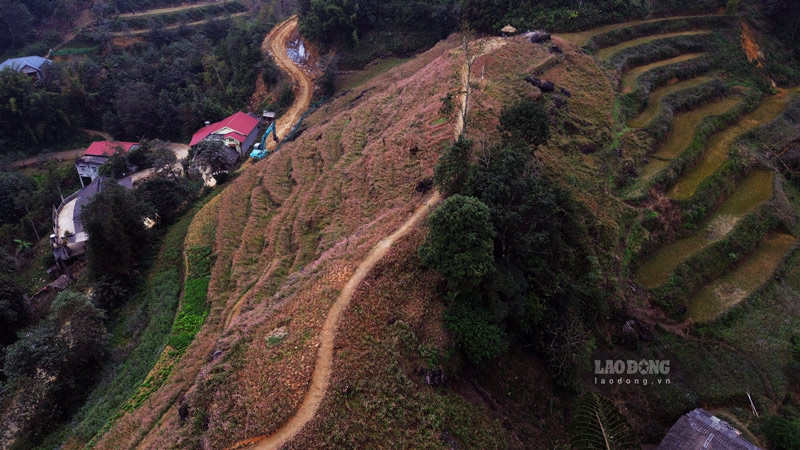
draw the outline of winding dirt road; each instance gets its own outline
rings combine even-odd
[[[351,301],[357,288],[377,263],[387,252],[394,242],[405,235],[425,217],[442,199],[437,191],[425,203],[418,207],[409,219],[390,235],[376,244],[351,277],[332,306],[320,333],[320,345],[309,389],[297,411],[284,425],[271,435],[246,441],[233,446],[235,448],[251,445],[247,448],[261,450],[279,448],[295,436],[315,415],[327,390],[332,370],[334,341],[341,316]]]
[[[284,72],[288,73],[294,82],[293,90],[295,95],[295,100],[287,112],[276,120],[276,133],[280,140],[287,135],[305,112],[310,106],[313,94],[314,80],[294,63],[286,51],[288,42],[297,31],[299,24],[298,16],[294,15],[276,26],[270,31],[262,42],[261,47],[262,53],[271,54],[274,61]],[[229,328],[233,320],[240,314],[246,295],[242,295],[226,316],[225,323],[225,329]],[[273,150],[277,144],[271,139],[267,139],[266,144],[267,150]],[[245,164],[251,164],[249,159]]]
[[[86,149],[85,147],[74,149],[48,153],[44,153],[35,155],[18,160],[10,164],[10,168],[22,168],[34,165],[41,160],[49,161],[50,160],[70,160],[80,158]],[[83,132],[91,136],[93,134],[99,135],[109,141],[114,141],[110,134],[94,130],[82,129]]]
[[[334,342],[341,317],[351,301],[356,290],[369,273],[384,256],[393,244],[421,222],[442,200],[440,192],[436,191],[398,228],[394,232],[377,243],[366,257],[359,265],[340,293],[330,310],[320,333],[320,344],[309,388],[295,414],[275,432],[270,435],[242,441],[228,448],[234,449],[247,448],[257,450],[278,449],[289,441],[314,417],[322,402],[327,390],[332,371]],[[478,56],[502,47],[505,43],[501,40],[491,39],[484,43]],[[454,135],[457,140],[464,127],[463,116],[459,114],[454,125]],[[282,28],[276,26],[277,36],[288,36],[291,30]],[[467,97],[462,89],[459,100],[462,106],[462,112],[466,107]],[[461,71],[462,84],[467,81],[466,65]],[[305,75],[300,69],[295,66],[291,73],[294,78],[297,73]]]
[[[294,87],[295,101],[287,112],[279,118],[276,124],[276,131],[279,138],[285,137],[299,120],[303,113],[309,108],[313,94],[314,80],[292,61],[287,52],[287,43],[298,30],[299,22],[298,16],[294,15],[274,28],[265,38],[261,45],[262,53],[269,52],[277,65],[289,75],[295,83]],[[271,150],[276,146],[274,142],[268,141],[267,148]]]
[[[206,2],[204,3],[198,3],[171,7],[167,7],[140,11],[137,13],[132,12],[120,14],[116,16],[117,18],[136,17],[144,17],[186,10],[199,8],[219,3],[217,2]]]

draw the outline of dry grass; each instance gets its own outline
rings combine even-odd
[[[192,225],[190,236],[204,237],[209,215],[217,210],[214,265],[208,299],[212,309],[206,325],[173,371],[170,379],[134,413],[124,417],[103,441],[101,447],[126,447],[137,444],[152,448],[204,446],[217,448],[273,431],[291,416],[307,390],[319,342],[318,333],[331,305],[359,262],[376,243],[403,222],[423,197],[413,191],[418,181],[430,177],[442,147],[452,139],[452,124],[439,119],[440,99],[454,88],[460,61],[454,38],[338,97],[308,117],[299,138],[265,160],[251,166],[220,195]],[[395,412],[401,403],[392,403],[389,398],[405,391],[411,404],[421,405],[438,398],[432,390],[419,391],[418,380],[412,374],[421,357],[397,339],[404,332],[393,325],[385,336],[385,314],[410,326],[422,346],[441,349],[448,342],[436,315],[442,313],[430,281],[415,279],[422,276],[412,266],[413,247],[407,239],[387,257],[392,261],[405,254],[404,283],[380,275],[389,268],[382,263],[361,287],[341,326],[341,344],[337,341],[332,388],[314,424],[300,441],[336,446],[334,437],[314,433],[331,422],[333,407],[343,400],[338,389],[348,379],[364,379],[368,366],[357,364],[366,358],[403,380],[395,387],[381,385],[375,392],[388,410]],[[542,47],[517,38],[479,58],[472,77],[479,82],[468,132],[486,137],[479,145],[490,145],[497,137],[497,117],[501,109],[521,96],[537,95],[537,91],[522,79],[551,55]],[[571,99],[553,116],[558,132],[567,121],[609,140],[613,91],[598,65],[569,44],[560,42],[566,49],[565,62],[546,69],[543,76],[574,92]],[[410,446],[423,445],[444,427],[466,443],[502,446],[493,423],[454,393],[432,407],[436,422],[417,426],[407,440]],[[596,157],[575,150],[582,144],[569,134],[557,132],[553,141],[538,152],[543,167],[557,176],[582,170],[602,182]],[[600,189],[585,177],[565,178],[569,188],[595,213],[610,218],[614,215]],[[392,419],[382,432],[380,428],[352,436],[351,444],[368,445],[374,436],[398,436],[409,424]],[[192,423],[182,425],[177,414],[177,404],[188,404]],[[354,411],[347,420],[355,427],[364,411]],[[381,357],[396,358],[396,365],[380,365]],[[277,343],[272,337],[278,328],[287,334]],[[473,428],[464,422],[465,416],[482,425]],[[423,287],[418,293],[408,291],[411,284]],[[371,349],[374,338],[385,352]],[[371,294],[377,278],[381,287]],[[374,318],[360,323],[365,313]]]

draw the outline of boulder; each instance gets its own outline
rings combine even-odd
[[[555,90],[555,86],[552,82],[531,76],[525,77],[525,81],[535,86],[540,89],[543,93],[548,92],[552,92]]]
[[[528,33],[531,43],[541,43],[545,42],[550,41],[551,37],[551,33],[545,31],[538,30]]]
[[[415,189],[417,193],[418,192],[423,193],[423,194],[428,192],[433,186],[433,182],[434,182],[433,178],[428,178],[421,181],[417,184]]]

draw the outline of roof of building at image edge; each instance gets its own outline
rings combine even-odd
[[[92,143],[87,149],[84,154],[84,156],[99,156],[110,157],[116,152],[117,148],[121,148],[126,153],[131,150],[134,146],[138,146],[139,144],[135,142],[126,142],[104,141],[98,141]]]

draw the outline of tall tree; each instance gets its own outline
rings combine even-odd
[[[491,223],[488,207],[476,198],[459,195],[453,195],[445,200],[441,206],[430,216],[428,235],[425,242],[419,250],[422,264],[437,271],[445,277],[454,291],[473,288],[479,285],[483,278],[493,270],[493,239],[495,232]]]
[[[107,277],[124,281],[132,281],[136,275],[140,257],[144,250],[147,233],[143,223],[147,211],[133,194],[109,179],[102,179],[103,188],[81,211],[82,224],[89,237],[87,253],[90,270],[94,278]]]

